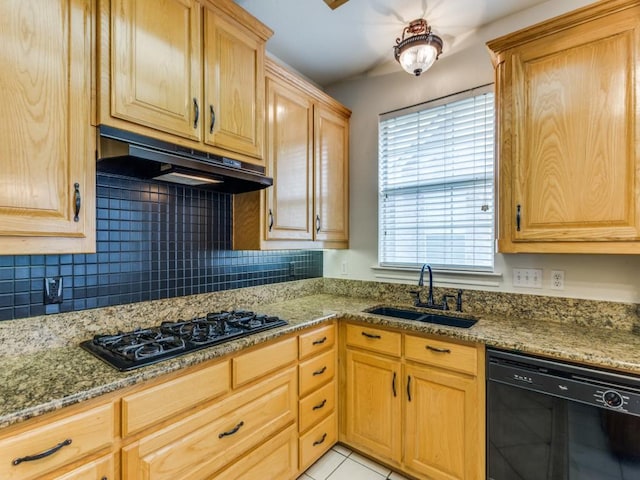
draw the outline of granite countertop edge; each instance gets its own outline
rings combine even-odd
[[[634,333],[603,328],[582,328],[557,322],[531,322],[526,319],[483,315],[474,326],[468,329],[443,326],[370,314],[364,311],[379,305],[375,300],[327,294],[317,294],[265,305],[262,313],[281,316],[289,321],[288,325],[215,346],[128,372],[119,372],[76,345],[63,346],[30,353],[17,357],[0,357],[0,384],[4,394],[0,396],[0,429],[50,412],[135,385],[184,368],[240,351],[246,348],[338,318],[376,326],[397,328],[409,332],[439,335],[462,341],[481,343],[489,347],[507,349],[605,368],[623,370],[635,375],[640,375],[640,336]]]

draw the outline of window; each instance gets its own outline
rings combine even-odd
[[[494,164],[494,116],[493,89],[491,85],[431,102],[381,115],[379,126],[379,262],[381,266],[400,267],[412,267],[426,263],[443,269],[492,271],[494,258],[494,197],[493,186]]]

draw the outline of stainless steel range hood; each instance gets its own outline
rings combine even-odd
[[[99,147],[97,167],[98,171],[113,173],[141,178],[152,179],[202,187],[226,193],[242,193],[267,188],[273,184],[272,178],[265,176],[265,168],[259,166],[180,146],[107,126],[99,125]]]

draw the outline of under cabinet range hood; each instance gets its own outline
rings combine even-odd
[[[100,124],[99,129],[98,171],[196,186],[226,193],[241,193],[263,189],[273,185],[272,178],[265,176],[265,168],[245,162],[243,162],[177,145]]]

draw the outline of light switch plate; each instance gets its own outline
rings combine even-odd
[[[512,270],[513,274],[513,286],[515,287],[538,288],[542,288],[542,269],[533,269],[515,268]]]

